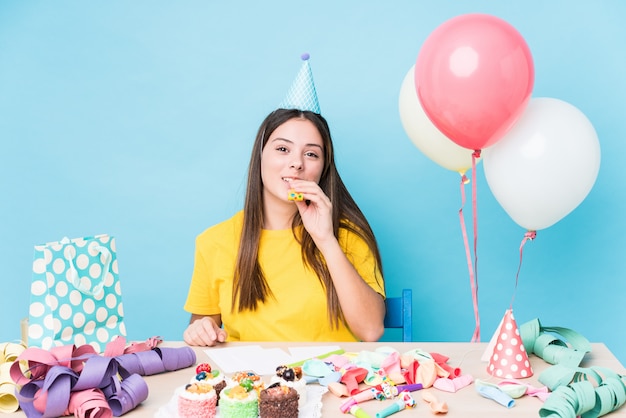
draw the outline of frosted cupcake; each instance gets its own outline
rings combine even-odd
[[[177,409],[179,418],[214,418],[216,414],[217,395],[212,386],[207,384],[198,384],[192,383],[187,385],[178,392],[177,401]]]
[[[216,392],[218,404],[219,405],[220,393],[226,385],[226,379],[223,373],[216,369],[212,369],[212,367],[207,363],[201,363],[196,368],[196,376],[192,378],[190,383],[208,384],[212,386]]]
[[[298,399],[298,392],[292,387],[283,385],[277,382],[271,385],[266,389],[262,390],[259,395],[259,418],[293,418],[298,417],[299,412]]]
[[[242,371],[232,374],[226,386],[235,386],[239,384],[245,380],[249,380],[253,385],[255,389],[260,390],[264,388],[264,383],[261,376],[252,371]]]
[[[295,367],[291,368],[284,365],[276,367],[276,374],[271,379],[271,383],[279,383],[286,386],[294,388],[297,392],[299,396],[299,405],[301,409],[307,403],[307,393],[306,382],[303,378],[302,367]]]
[[[228,386],[221,391],[220,404],[219,408],[220,418],[258,418],[258,393],[251,379],[242,379],[241,383],[233,386]]]

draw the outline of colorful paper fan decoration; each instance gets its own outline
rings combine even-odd
[[[492,340],[492,344],[488,347],[489,361],[487,372],[491,375],[500,378],[526,378],[532,376],[533,372],[515,320],[511,308],[505,312],[504,317]]]
[[[304,53],[301,57],[303,61],[302,65],[286,96],[279,106],[279,108],[290,109],[308,110],[320,114],[320,108],[314,83],[311,68],[309,62],[309,54]]]

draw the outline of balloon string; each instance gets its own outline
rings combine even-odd
[[[459,211],[459,215],[463,238],[466,256],[470,279],[470,284],[472,293],[472,297],[476,327],[472,338],[472,342],[476,342],[475,339],[478,333],[479,323],[477,288],[474,278],[474,271],[472,265],[472,260],[470,250],[465,223],[463,215],[463,209],[466,199],[464,187],[469,181],[465,174],[462,174],[460,188],[462,199],[462,205]]]
[[[518,285],[518,280],[521,269],[522,264],[523,252],[523,248],[525,244],[528,240],[534,240],[536,237],[536,231],[530,231],[526,232],[522,241],[520,245],[519,251],[520,255],[520,259],[515,281],[515,286],[511,302],[510,309],[512,309],[513,302],[514,300]]]
[[[480,321],[478,311],[478,266],[477,245],[478,237],[477,218],[478,220],[477,211],[477,201],[476,160],[481,156],[481,150],[475,150],[472,154],[472,176],[474,180],[472,184],[473,223],[474,235],[474,264],[475,286],[475,294],[473,297],[477,300],[475,301],[476,309],[475,315],[476,319],[476,326],[472,342],[480,342]]]

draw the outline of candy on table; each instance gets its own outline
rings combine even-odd
[[[196,374],[198,374],[202,372],[210,373],[212,370],[210,364],[206,363],[200,363],[196,368]]]
[[[211,366],[207,363],[200,363],[196,368],[196,374],[195,379],[198,381],[202,381],[219,378],[220,376],[220,370],[213,370]]]
[[[240,382],[243,380],[248,379],[256,384],[260,384],[262,383],[261,376],[252,371],[242,371],[234,373],[231,377],[232,381]]]
[[[193,383],[192,383],[185,385],[185,390],[191,393],[202,394],[206,393],[210,393],[210,392],[215,389],[210,385],[201,385]]]
[[[299,380],[302,378],[302,367],[297,366],[293,367],[289,367],[285,365],[281,365],[276,368],[276,375],[286,381],[291,381],[291,382]]]

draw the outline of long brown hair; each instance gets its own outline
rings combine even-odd
[[[261,156],[268,139],[276,128],[291,119],[298,118],[308,120],[314,124],[322,137],[324,148],[324,165],[319,184],[332,203],[332,219],[336,238],[340,228],[344,228],[358,235],[366,242],[375,258],[382,277],[382,262],[376,239],[368,222],[342,181],[335,165],[333,145],[327,121],[320,115],[313,112],[294,109],[278,109],[267,116],[259,128],[253,147],[248,170],[247,191],[245,196],[243,225],[234,277],[232,306],[237,305],[237,311],[256,310],[258,304],[266,301],[272,294],[258,261],[259,242],[264,222],[263,205],[263,185],[261,175]],[[336,291],[324,259],[308,232],[302,226],[300,215],[297,211],[291,224],[294,235],[301,245],[303,262],[316,273],[326,293],[329,320],[334,328],[344,320]]]

